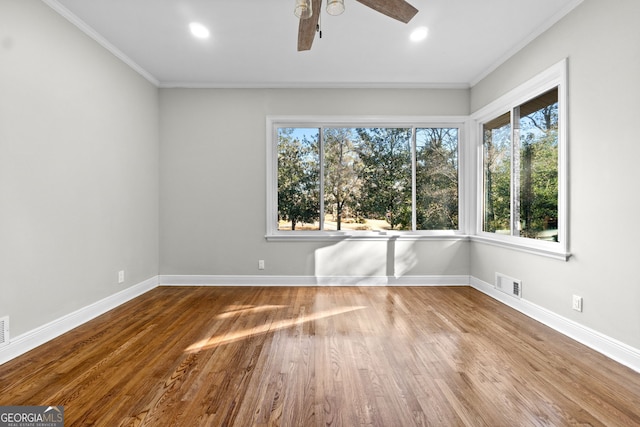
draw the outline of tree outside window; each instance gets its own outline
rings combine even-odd
[[[313,128],[278,127],[278,230],[377,231],[458,230],[458,141],[460,132],[458,127],[328,127]]]
[[[483,231],[542,240],[558,241],[559,172],[558,163],[558,89],[554,88],[516,107],[512,110],[483,124],[483,170],[484,184]]]

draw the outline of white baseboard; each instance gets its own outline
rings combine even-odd
[[[523,299],[517,299],[495,289],[493,285],[471,276],[461,275],[441,276],[369,277],[349,276],[323,277],[301,276],[230,276],[208,275],[160,275],[147,280],[19,336],[11,339],[8,345],[0,347],[0,365],[132,299],[137,297],[158,286],[470,286],[522,313],[640,373],[640,350],[632,347]]]
[[[472,276],[469,284],[476,289],[535,320],[580,343],[640,373],[640,350],[630,346],[569,319],[526,300],[512,297],[503,292],[496,290],[494,286]]]
[[[160,275],[159,280],[159,285],[163,286],[469,286],[470,280],[469,275],[431,276],[406,276],[400,277],[378,276],[277,276],[262,275],[232,276],[209,275]]]
[[[8,344],[0,348],[0,365],[41,345],[55,338],[124,303],[137,297],[158,286],[158,275],[142,282],[80,309],[28,332],[11,338]]]

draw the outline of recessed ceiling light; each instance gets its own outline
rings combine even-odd
[[[200,39],[204,39],[209,38],[210,34],[208,28],[203,25],[199,23],[194,22],[189,24],[189,27],[191,32],[193,36]]]
[[[414,42],[418,42],[423,40],[427,38],[428,32],[428,28],[423,26],[415,29],[410,35],[410,40]]]

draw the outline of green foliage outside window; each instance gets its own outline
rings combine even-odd
[[[558,241],[558,188],[558,92],[557,87],[484,124],[483,131],[484,216],[483,231],[529,238]]]
[[[413,230],[415,221],[417,230],[458,230],[458,144],[459,130],[455,128],[338,128],[329,127],[320,129],[278,128],[278,230]],[[325,208],[320,218],[320,201]],[[323,139],[320,150],[320,133]],[[320,181],[321,162],[323,173]],[[320,200],[321,187],[324,194]]]

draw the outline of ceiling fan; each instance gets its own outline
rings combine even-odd
[[[303,51],[310,50],[316,33],[319,29],[318,24],[322,3],[322,0],[296,0],[296,8],[295,13],[300,19],[298,33],[298,51]],[[403,0],[357,0],[358,2],[394,19],[407,23],[416,15],[418,11],[415,7]],[[328,12],[331,14],[340,14],[344,9],[343,0],[329,0]]]

